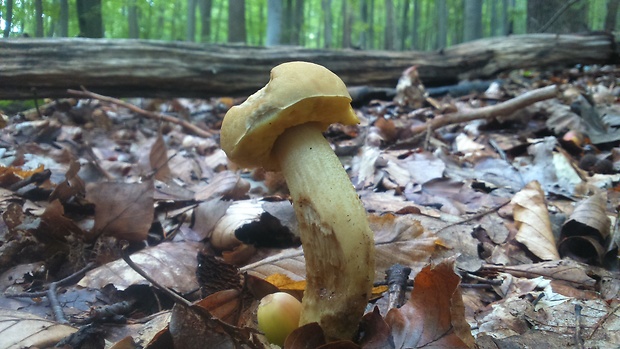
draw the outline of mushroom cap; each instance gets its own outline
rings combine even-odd
[[[276,140],[287,128],[306,123],[316,122],[324,132],[331,123],[341,123],[347,125],[360,123],[350,104],[351,98],[343,81],[335,74],[323,66],[307,62],[296,61],[281,64],[271,69],[270,80],[267,85],[252,95],[240,105],[232,107],[226,114],[222,124],[220,138],[221,146],[231,160],[242,167],[261,167],[275,172],[281,168],[272,153],[272,149]]]

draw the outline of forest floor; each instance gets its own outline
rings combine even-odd
[[[465,347],[495,348],[539,347],[542,342],[548,348],[617,348],[620,341],[620,276],[618,270],[620,171],[620,72],[616,66],[583,66],[564,70],[514,71],[491,82],[458,89],[450,95],[424,88],[413,69],[404,74],[394,99],[356,101],[355,110],[361,121],[357,126],[332,125],[325,134],[341,160],[366,209],[376,244],[375,289],[355,340],[326,344],[318,329],[305,325],[292,334],[286,348],[451,348]],[[305,284],[305,265],[296,222],[284,179],[278,173],[237,169],[219,147],[219,130],[226,111],[243,100],[230,98],[157,100],[131,99],[120,101],[90,94],[97,98],[54,100],[37,109],[4,116],[0,138],[0,291],[0,348],[49,347],[76,348],[264,348],[269,346],[256,329],[256,306],[261,296],[279,289],[301,297]],[[412,268],[408,280],[385,280],[386,270],[397,266]],[[149,283],[136,270],[154,278]]]

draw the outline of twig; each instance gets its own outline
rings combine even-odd
[[[251,348],[255,347],[253,345],[254,334],[259,332],[252,329],[248,329],[253,336],[244,336],[244,331],[239,331],[240,328],[230,324],[214,316],[206,309],[200,306],[192,304],[192,303],[168,288],[160,284],[148,274],[139,266],[132,261],[128,253],[126,248],[122,248],[122,258],[132,269],[147,280],[155,287],[171,298],[175,303],[192,311],[203,318],[208,326],[213,326],[213,328],[217,328],[217,326],[227,334],[236,345],[245,344]]]
[[[96,264],[95,262],[89,263],[83,268],[76,272],[58,281],[50,283],[50,287],[55,284],[55,287],[59,287],[68,285],[74,282],[77,277],[81,277],[84,273],[93,268]],[[27,298],[42,297],[47,296],[47,291],[42,291],[40,292],[33,292],[11,293],[5,293],[4,296],[6,297],[21,298]]]
[[[501,204],[479,213],[475,214],[472,216],[457,222],[452,223],[447,225],[436,231],[436,233],[438,233],[446,229],[451,227],[469,222],[482,217],[486,215],[497,211],[506,205],[511,202],[511,200],[507,200],[507,201]]]
[[[47,291],[37,292],[29,292],[10,294],[5,294],[6,297],[23,298],[47,297],[49,303],[55,318],[58,323],[66,324],[68,321],[65,317],[62,307],[57,296],[57,288],[63,286],[73,283],[77,278],[82,276],[87,271],[93,268],[97,263],[91,262],[83,268],[69,276],[58,281],[50,283]]]
[[[563,5],[538,31],[540,33],[544,33],[554,22],[567,10],[573,5],[580,1],[581,0],[570,0]]]
[[[134,112],[154,120],[170,122],[181,126],[187,130],[198,136],[206,138],[213,136],[212,132],[200,128],[193,124],[172,116],[170,115],[148,111],[126,102],[115,98],[94,93],[84,89],[83,91],[68,89],[67,92],[74,95],[84,98],[90,98],[115,104],[126,108]]]
[[[431,132],[447,125],[461,123],[479,119],[488,119],[502,115],[508,115],[514,112],[537,102],[553,98],[557,95],[558,89],[556,85],[551,85],[545,87],[529,91],[521,95],[507,101],[494,105],[467,111],[453,113],[444,115],[431,120],[429,124],[420,125],[411,129],[414,136],[401,142],[395,144],[388,148],[399,148],[416,145],[426,132]]]

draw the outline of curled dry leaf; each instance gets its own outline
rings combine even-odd
[[[56,199],[63,203],[67,202],[70,198],[75,197],[84,197],[85,193],[85,185],[83,180],[79,177],[78,173],[81,167],[78,161],[72,161],[69,168],[65,175],[65,180],[58,184],[51,194],[50,193],[49,201],[52,201]]]
[[[131,259],[147,273],[153,277],[161,285],[175,290],[181,293],[190,293],[199,287],[196,278],[196,256],[202,244],[187,242],[175,242],[173,243],[163,243],[156,246],[147,248],[131,255]],[[124,260],[118,260],[99,267],[89,272],[79,281],[78,286],[93,288],[102,288],[109,284],[113,285],[119,290],[123,290],[134,284],[148,284],[146,280],[127,265]]]
[[[153,144],[149,155],[149,159],[151,168],[155,172],[154,179],[164,182],[168,182],[171,178],[171,171],[168,165],[168,155],[166,145],[161,133],[158,134]]]
[[[86,199],[95,204],[95,223],[93,231],[96,236],[105,235],[136,242],[145,240],[152,223],[154,215],[153,186],[153,181],[145,181],[141,183],[98,183],[87,186]]]
[[[513,213],[518,231],[516,236],[516,240],[523,244],[533,253],[538,257],[544,260],[556,260],[560,258],[555,244],[548,212],[545,201],[544,193],[540,185],[536,180],[529,183],[513,197],[512,202],[514,205]]]
[[[454,259],[448,259],[433,267],[427,266],[417,275],[414,281],[414,287],[408,302],[400,308],[391,309],[387,314],[385,320],[390,327],[396,348],[464,348],[473,347],[474,342],[469,325],[465,319],[462,296],[459,288],[460,282],[459,276],[454,273]]]
[[[606,213],[606,196],[604,192],[594,195],[583,201],[577,206],[568,221],[563,226],[559,246],[559,251],[563,258],[567,256],[579,261],[598,264],[602,263],[606,250],[604,246],[610,231],[611,220]]]

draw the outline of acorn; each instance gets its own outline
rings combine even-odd
[[[290,333],[299,327],[299,320],[302,306],[300,301],[290,294],[283,292],[277,292],[269,295],[262,298],[259,304],[257,312],[258,324],[259,330],[265,334],[270,343],[283,346],[285,340]]]

